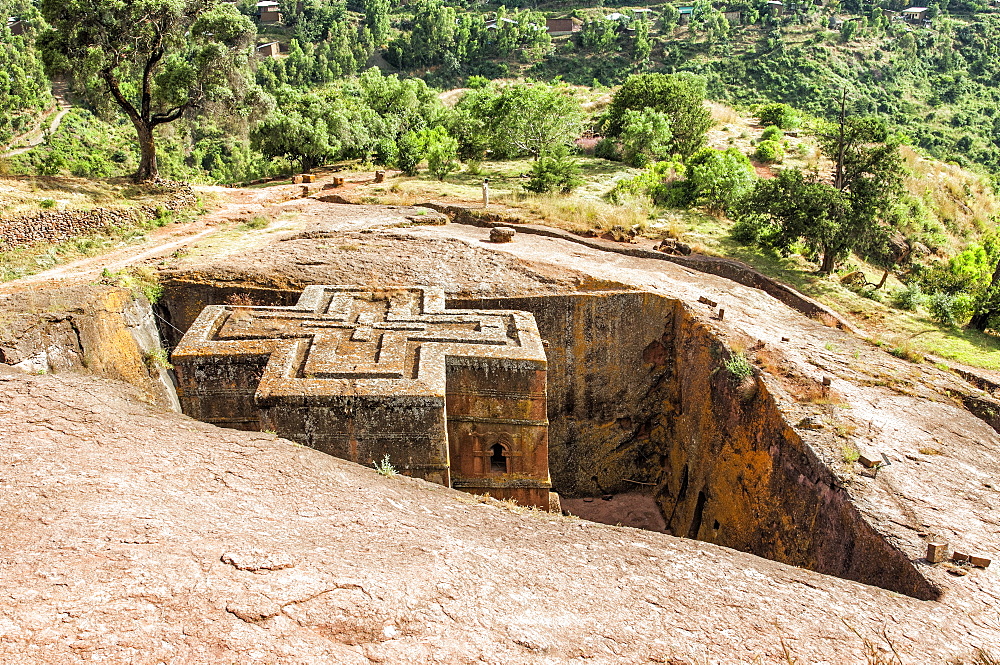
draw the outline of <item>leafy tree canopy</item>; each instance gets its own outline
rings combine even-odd
[[[579,104],[568,87],[533,83],[489,87],[467,93],[458,104],[459,111],[465,111],[480,122],[483,129],[488,135],[494,156],[507,157],[530,155],[536,158],[551,152],[558,146],[571,144],[579,135],[582,127],[583,115]]]
[[[203,109],[210,102],[222,102],[232,107],[236,99],[245,92],[255,30],[252,22],[232,6],[212,0],[41,0],[40,10],[52,28],[38,38],[48,71],[69,74],[76,85],[100,110],[115,106],[129,118],[137,133],[141,154],[136,180],[155,179],[158,175],[154,130],[157,126],[177,120],[187,112]]]
[[[705,105],[706,85],[705,79],[694,74],[682,73],[669,75],[653,73],[630,76],[614,95],[608,111],[606,133],[615,138],[625,129],[626,111],[649,108],[663,113],[669,118],[673,134],[670,146],[671,152],[688,157],[705,144],[707,130],[712,126],[711,113]]]

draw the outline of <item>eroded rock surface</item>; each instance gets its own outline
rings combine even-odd
[[[501,505],[409,478],[391,478],[264,434],[224,430],[138,403],[132,388],[78,375],[33,376],[0,374],[2,531],[0,561],[0,661],[24,663],[127,662],[272,663],[612,663],[779,662],[785,649],[802,662],[863,662],[864,640],[886,651],[882,631],[908,662],[933,663],[999,643],[995,608],[968,614],[962,606],[924,602],[694,541],[531,512],[518,514]]]
[[[930,540],[987,557],[1000,551],[1000,438],[995,431],[996,398],[953,374],[896,359],[849,334],[810,319],[757,290],[679,266],[522,233],[511,244],[488,243],[489,230],[458,225],[410,228],[409,210],[306,202],[294,229],[210,249],[172,263],[160,315],[166,337],[184,330],[204,306],[242,294],[259,303],[291,304],[308,283],[388,285],[407,283],[441,286],[452,300],[566,299],[564,307],[548,311],[552,336],[550,363],[561,366],[562,421],[552,427],[579,451],[605,454],[593,471],[567,448],[553,451],[553,473],[570,478],[579,499],[629,494],[628,514],[655,527],[823,569],[820,552],[856,547],[835,529],[819,532],[810,517],[835,500],[941,599],[927,603],[710,545],[657,534],[507,510],[410,479],[387,478],[266,435],[224,431],[136,403],[122,386],[70,375],[5,377],[0,386],[0,492],[7,506],[0,555],[0,660],[62,663],[99,656],[114,661],[319,662],[788,662],[784,649],[801,662],[863,662],[864,640],[887,654],[896,647],[904,662],[934,663],[1000,645],[1000,569],[931,565],[922,559]],[[32,336],[28,345],[17,332],[0,338],[8,366],[43,355],[52,371],[81,367],[148,387],[134,335],[120,336],[123,306],[103,307],[110,328],[78,344],[59,318],[76,307],[74,322],[94,320],[91,304],[35,304],[27,314],[4,318]],[[740,349],[756,363],[753,380],[728,380],[724,361]],[[862,448],[892,463],[876,472],[851,462],[850,451]],[[660,303],[615,320],[617,298]],[[651,504],[673,519],[659,523],[644,514]],[[783,495],[801,499],[778,511],[771,504]],[[616,521],[612,502],[599,499],[607,521]],[[576,358],[557,358],[560,349],[575,348]],[[587,297],[609,305],[580,308]]]

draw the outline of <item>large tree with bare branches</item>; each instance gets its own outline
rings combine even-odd
[[[50,73],[70,75],[78,91],[84,93],[98,110],[121,109],[135,128],[141,155],[136,181],[157,179],[155,128],[214,103],[230,107],[244,89],[250,73],[254,25],[231,5],[212,0],[41,0],[40,10],[52,28],[38,39]]]

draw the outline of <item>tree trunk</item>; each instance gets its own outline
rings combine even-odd
[[[143,182],[155,180],[159,177],[156,155],[156,149],[153,128],[143,122],[138,122],[136,126],[141,153],[141,157],[139,167],[135,177],[136,182]]]
[[[827,275],[833,272],[836,267],[836,259],[837,253],[832,249],[824,249],[822,261],[820,269],[821,274]]]

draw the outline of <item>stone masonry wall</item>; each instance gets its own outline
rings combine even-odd
[[[161,210],[180,210],[193,204],[196,199],[191,187],[186,184],[178,184],[177,189],[160,206],[144,205],[128,208],[115,208],[109,207],[86,210],[42,211],[33,214],[0,221],[0,251],[14,249],[38,243],[57,243],[115,226],[129,226],[154,219]]]

